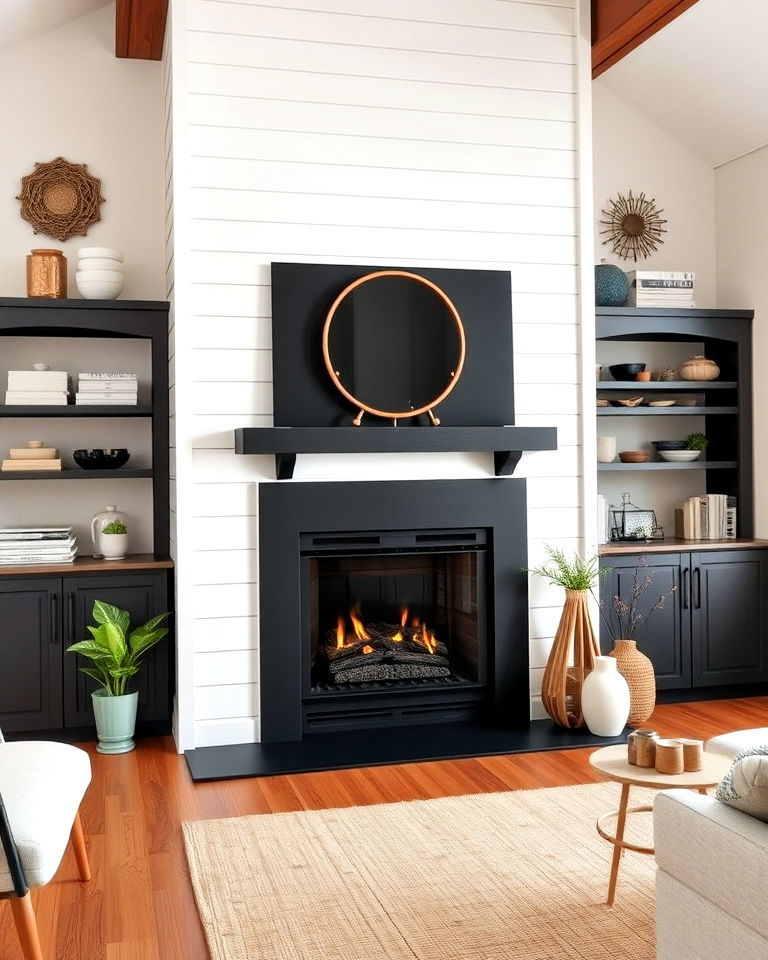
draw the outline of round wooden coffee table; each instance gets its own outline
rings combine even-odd
[[[628,807],[631,785],[656,789],[689,788],[706,794],[708,789],[720,781],[733,762],[730,758],[717,754],[704,752],[701,771],[671,775],[660,773],[654,769],[635,766],[628,763],[626,743],[600,748],[589,756],[590,765],[612,780],[622,784],[619,810],[602,815],[596,822],[599,835],[614,845],[607,901],[609,907],[614,903],[620,860],[624,849],[652,855],[656,852],[652,847],[644,847],[625,841],[624,836],[627,815],[631,813],[648,812],[652,810],[651,806]],[[603,825],[605,821],[617,817],[616,835],[609,834]]]

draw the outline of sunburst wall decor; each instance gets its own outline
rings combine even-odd
[[[635,261],[646,258],[663,243],[662,234],[667,232],[663,225],[668,222],[659,215],[664,211],[657,208],[655,199],[646,197],[644,192],[635,197],[630,189],[627,195],[619,194],[616,199],[609,199],[609,208],[601,211],[604,219],[600,219],[600,235],[608,235],[603,244],[610,244],[614,253],[624,259],[631,259]]]
[[[33,226],[35,233],[41,233],[64,242],[72,236],[85,236],[89,227],[100,219],[100,207],[104,200],[101,194],[101,180],[88,173],[86,164],[75,164],[59,157],[49,162],[35,164],[35,170],[21,179],[22,189],[17,198],[21,203],[20,215]]]

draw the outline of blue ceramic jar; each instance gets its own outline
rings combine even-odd
[[[597,306],[623,306],[627,299],[629,294],[629,280],[626,274],[616,265],[606,263],[602,263],[595,266],[595,301]]]

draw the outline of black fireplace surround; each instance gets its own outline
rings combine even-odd
[[[194,749],[186,754],[194,780],[273,774],[580,746],[600,742],[585,731],[556,728],[548,721],[530,721],[526,480],[509,478],[525,450],[556,449],[554,428],[515,426],[510,274],[505,272],[402,267],[439,285],[456,305],[466,332],[466,364],[460,381],[439,409],[442,426],[432,427],[414,417],[397,425],[368,417],[360,428],[349,425],[355,409],[332,386],[322,362],[321,331],[330,303],[349,283],[378,268],[351,264],[272,264],[274,427],[235,430],[235,451],[240,455],[275,453],[277,480],[259,486],[259,644],[260,742]],[[363,482],[293,482],[297,453],[412,453],[479,450],[494,451],[493,472],[487,479],[401,481],[384,478]]]

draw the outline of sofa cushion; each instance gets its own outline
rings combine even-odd
[[[658,793],[654,803],[654,839],[657,864],[666,872],[707,900],[763,936],[768,938],[768,911],[765,907],[765,879],[768,874],[768,825],[718,801],[714,797],[701,795],[693,791],[677,789]]]
[[[747,748],[768,744],[768,727],[762,727],[735,731],[712,738],[706,743],[706,750],[730,757],[734,757]]]
[[[60,742],[29,741],[0,744],[0,790],[29,886],[39,886],[50,881],[58,868],[67,845],[74,820],[91,778],[90,760],[86,751]],[[0,846],[0,893],[14,889],[5,856]]]
[[[718,786],[716,793],[717,799],[768,823],[768,746],[748,748],[737,756],[732,766]]]

